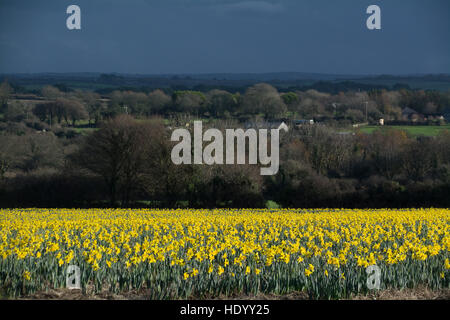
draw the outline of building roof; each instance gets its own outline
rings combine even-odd
[[[258,129],[276,129],[284,122],[282,121],[247,121],[245,124],[245,128],[247,129],[251,128]]]
[[[412,109],[408,107],[407,107],[403,109],[402,112],[403,115],[406,115],[419,114],[419,113]]]

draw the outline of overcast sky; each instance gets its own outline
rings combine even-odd
[[[7,0],[0,0],[0,73],[71,72],[109,72],[151,74],[172,73],[252,73],[289,71],[340,74],[389,74],[450,73],[450,0],[206,0]],[[372,4],[380,5],[382,12],[382,30],[369,31],[366,26],[366,8]],[[66,26],[66,9],[71,3],[81,7],[81,30],[68,30]]]

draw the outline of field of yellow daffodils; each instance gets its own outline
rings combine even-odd
[[[367,267],[376,265],[381,271],[379,277],[380,289],[393,288],[398,289],[425,286],[433,290],[450,288],[450,209],[394,210],[348,210],[344,209],[316,210],[263,210],[241,209],[212,210],[50,209],[0,209],[0,290],[2,297],[17,297],[51,288],[65,288],[68,265],[79,266],[82,291],[92,287],[95,291],[128,292],[145,292],[146,297],[153,299],[169,299],[259,294],[264,293],[283,294],[295,291],[307,292],[311,298],[336,299],[369,292]]]

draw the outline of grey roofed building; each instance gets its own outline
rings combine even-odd
[[[406,121],[414,121],[412,122],[422,121],[424,118],[424,116],[416,111],[408,107],[407,107],[402,110],[402,119]]]
[[[443,112],[443,114],[442,114],[445,120],[445,121],[450,122],[450,107],[447,107]]]
[[[299,119],[297,120],[293,120],[294,125],[298,126],[303,125],[314,124],[314,120]]]
[[[277,121],[247,121],[245,124],[245,129],[251,129],[249,128],[258,129],[278,129],[280,126],[284,121],[280,120],[279,121],[275,120]]]
[[[413,114],[419,115],[419,113],[412,109],[408,107],[407,107],[402,110],[402,116],[408,116],[415,115]]]

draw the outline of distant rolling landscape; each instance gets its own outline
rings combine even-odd
[[[99,91],[109,91],[120,88],[144,89],[167,88],[172,87],[184,89],[204,89],[213,88],[236,89],[241,92],[247,87],[262,82],[269,83],[282,91],[287,90],[304,90],[313,89],[337,94],[340,91],[382,89],[397,89],[401,88],[446,91],[450,90],[450,74],[412,75],[342,75],[289,72],[267,73],[237,73],[185,74],[157,74],[153,75],[139,74],[127,74],[111,73],[107,74],[87,72],[85,73],[53,73],[13,74],[0,74],[0,82],[8,79],[9,83],[25,90],[38,90],[47,85],[56,85],[63,88]]]

